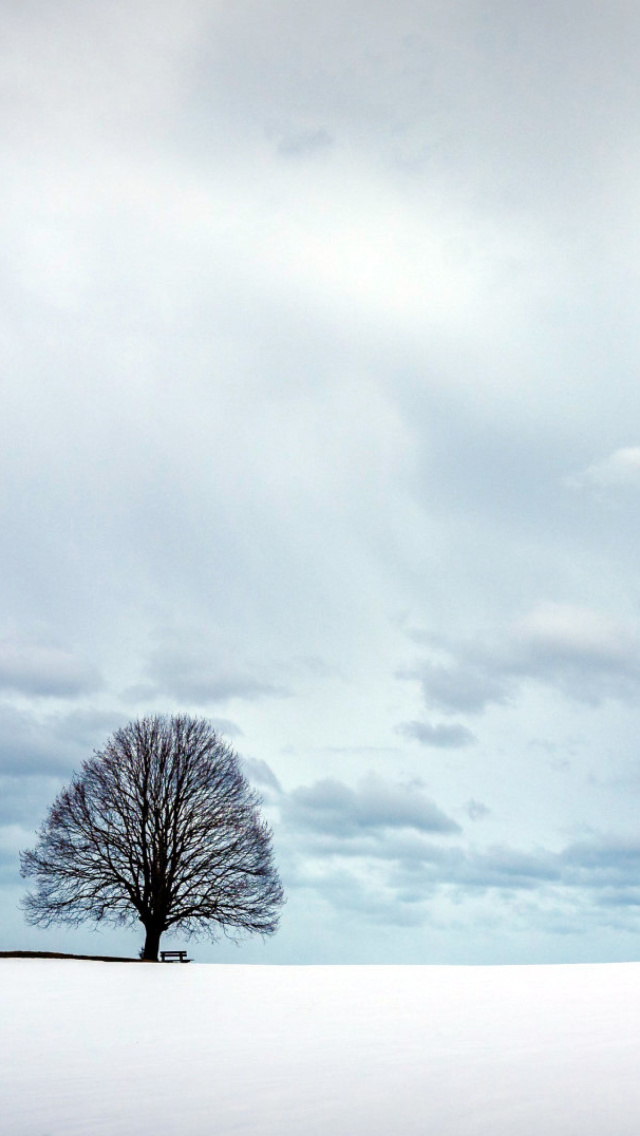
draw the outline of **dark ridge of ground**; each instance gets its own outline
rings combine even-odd
[[[102,956],[94,956],[80,955],[52,952],[24,951],[12,951],[10,952],[0,952],[0,959],[5,958],[67,959],[87,961],[118,962],[132,963],[144,961],[137,958]]]

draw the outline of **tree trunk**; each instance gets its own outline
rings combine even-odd
[[[160,940],[162,932],[156,925],[145,925],[146,935],[144,949],[142,956],[142,960],[153,961],[158,961],[158,956]]]

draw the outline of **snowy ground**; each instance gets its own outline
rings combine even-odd
[[[344,967],[160,966],[41,960],[0,960],[0,1106],[2,1132],[11,1136],[371,1136],[637,1136],[640,1131],[640,964],[509,967]]]

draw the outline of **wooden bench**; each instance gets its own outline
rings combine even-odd
[[[187,950],[179,950],[171,951],[160,951],[162,962],[170,962],[177,961],[181,963],[187,963],[193,960],[187,959]]]

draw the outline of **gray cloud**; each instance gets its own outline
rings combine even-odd
[[[622,897],[635,888],[640,875],[640,841],[636,839],[625,839],[613,834],[602,834],[589,839],[570,844],[560,855],[564,879],[572,885],[603,893],[609,900],[616,895]]]
[[[397,895],[365,880],[348,870],[341,868],[319,875],[312,873],[300,873],[295,882],[297,892],[309,891],[324,901],[328,910],[337,911],[343,919],[345,914],[362,919],[368,924],[380,927],[396,928],[409,927],[417,928],[425,923],[425,912],[421,905],[412,903],[409,898],[399,904]]]
[[[426,705],[450,714],[462,713],[473,714],[482,713],[489,704],[507,704],[509,700],[509,683],[500,672],[500,664],[495,665],[491,659],[483,660],[465,659],[463,646],[459,651],[458,658],[450,665],[446,665],[424,662],[414,669],[397,672],[400,678],[415,678],[419,680]]]
[[[262,788],[268,790],[278,798],[282,792],[281,785],[273,771],[266,761],[259,759],[243,756],[242,763],[247,775],[252,782]]]
[[[229,737],[241,737],[243,732],[239,726],[233,721],[227,718],[211,717],[209,720],[216,731]]]
[[[472,821],[482,820],[491,814],[491,810],[485,803],[472,799],[467,802],[466,809],[467,814]]]
[[[286,697],[290,692],[283,685],[270,680],[267,666],[250,664],[245,668],[237,664],[228,645],[221,642],[221,636],[212,636],[208,644],[201,635],[185,630],[181,636],[173,633],[150,654],[146,670],[150,683],[132,691],[137,699],[145,695],[153,697],[166,697],[187,703],[206,706],[229,702],[234,699],[253,701],[268,697]]]
[[[497,844],[483,849],[441,846],[421,834],[401,835],[389,831],[382,840],[373,841],[365,835],[352,842],[325,836],[312,845],[314,860],[299,861],[298,873],[291,876],[292,887],[315,890],[336,910],[365,913],[374,921],[378,912],[385,909],[390,925],[428,925],[442,901],[458,905],[496,898],[508,906],[495,910],[494,918],[507,927],[517,907],[510,912],[510,904],[519,905],[530,925],[556,933],[562,929],[586,936],[595,926],[637,928],[640,917],[640,888],[637,883],[640,860],[640,844],[605,835],[595,835],[586,841],[569,844],[558,853],[542,849],[530,851]]]
[[[212,668],[201,672],[196,662],[176,661],[174,666],[172,662],[151,668],[153,683],[149,688],[140,687],[141,693],[145,688],[152,697],[164,696],[191,704],[214,705],[236,699],[252,701],[265,697],[284,697],[288,692],[284,688],[245,672]]]
[[[0,751],[0,773],[12,777],[50,777],[67,776],[93,753],[94,748],[99,748],[111,732],[126,722],[126,717],[117,711],[85,709],[61,709],[54,712],[17,707],[0,703],[0,733],[2,744]]]
[[[313,128],[298,130],[296,128],[282,131],[277,146],[278,153],[286,157],[300,157],[327,149],[333,145],[334,140],[329,132],[323,128]]]
[[[60,788],[62,779],[61,775],[53,775],[33,774],[27,778],[19,774],[5,775],[0,774],[0,825],[20,825],[34,831],[43,819],[46,812]]]
[[[531,924],[557,934],[564,930],[586,935],[595,926],[635,927],[640,900],[640,841],[598,832],[553,851],[543,847],[525,849],[498,842],[476,847],[461,841],[461,829],[424,795],[423,785],[387,782],[369,775],[355,790],[330,779],[286,793],[278,786],[276,797],[282,816],[275,830],[286,861],[288,885],[295,891],[312,891],[332,908],[374,922],[379,919],[391,926],[416,926],[430,924],[443,902],[456,904],[489,902],[492,896],[507,906],[494,913],[501,923],[508,918],[509,904],[517,904]],[[464,808],[473,821],[489,818],[491,811],[487,804],[471,799]]]
[[[636,703],[640,698],[640,642],[628,628],[596,611],[554,603],[542,603],[502,632],[491,637],[445,644],[442,639],[436,644],[440,651],[446,650],[450,659],[444,663],[425,660],[414,668],[398,672],[398,677],[418,679],[426,705],[447,713],[481,714],[491,705],[505,705],[513,702],[524,685],[533,682],[548,686],[577,701],[597,705],[610,698]]]
[[[403,736],[415,739],[423,745],[439,748],[458,748],[474,744],[476,738],[465,726],[440,723],[435,725],[418,721],[411,721],[402,723],[395,727],[395,732]]]
[[[26,695],[45,696],[60,698],[73,698],[98,690],[103,684],[96,667],[72,653],[59,647],[5,641],[0,642],[0,690],[9,691]]]
[[[71,754],[78,751],[60,736],[64,731],[58,716],[35,715],[32,711],[19,710],[10,706],[0,706],[0,727],[2,731],[2,745],[0,753],[0,770],[5,774],[18,776],[49,775],[60,774],[69,769]]]
[[[422,783],[418,780],[409,783],[389,782],[371,774],[360,781],[356,790],[338,781],[329,779],[318,781],[314,785],[293,790],[282,803],[285,823],[289,828],[321,833],[344,839],[368,833],[374,834],[396,829],[413,829],[420,832],[456,833],[460,831],[458,825],[424,794]]]

